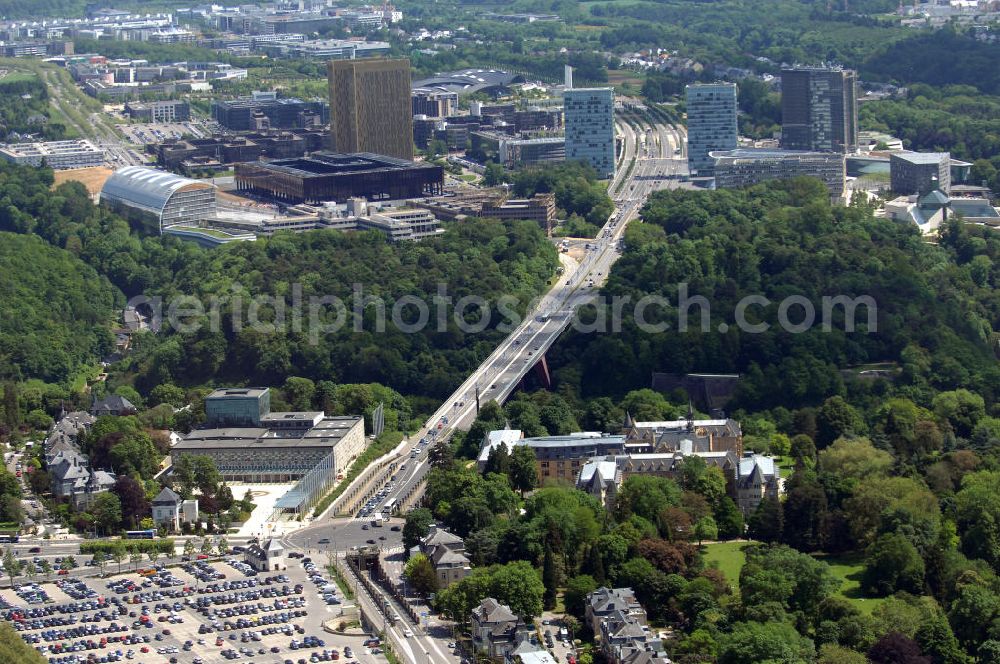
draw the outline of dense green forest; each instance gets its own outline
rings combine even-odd
[[[92,364],[114,349],[114,340],[109,330],[116,317],[115,307],[124,303],[120,293],[91,267],[69,252],[49,246],[39,238],[3,232],[0,236],[0,372],[6,379],[38,378],[54,382],[66,380],[84,364]],[[5,205],[0,217],[7,217],[9,212]]]
[[[861,69],[864,76],[872,80],[896,81],[902,83],[923,83],[934,86],[965,85],[976,86],[983,94],[1000,95],[1000,70],[996,65],[1000,52],[1000,44],[980,41],[949,27],[931,32],[922,32],[889,45],[867,57]]]
[[[873,44],[887,44],[907,34],[889,21],[853,13],[829,12],[817,4],[781,1],[767,3],[767,11],[761,11],[760,4],[735,0],[708,3],[671,0],[666,2],[592,3],[591,12],[594,17],[605,20],[609,27],[600,36],[602,46],[609,49],[638,49],[656,46],[679,49],[684,56],[735,66],[773,68],[782,63],[833,61],[852,66],[859,66],[871,52]],[[755,61],[760,56],[768,58],[771,63]]]
[[[7,19],[35,18],[46,16],[81,16],[86,3],[82,0],[0,0],[0,17]]]
[[[323,232],[280,236],[263,242],[245,243],[194,256],[190,263],[178,266],[174,281],[153,286],[154,291],[191,293],[207,298],[214,294],[271,295],[290,296],[292,284],[301,284],[303,297],[331,295],[342,299],[351,313],[363,297],[383,297],[388,311],[401,296],[416,296],[428,304],[440,285],[454,300],[473,294],[491,302],[489,328],[481,334],[462,333],[447,309],[446,328],[439,332],[436,318],[423,332],[407,334],[390,322],[382,333],[374,328],[375,307],[365,307],[365,329],[357,330],[351,321],[335,333],[310,341],[310,329],[264,334],[247,327],[237,332],[228,317],[221,330],[160,336],[131,357],[129,366],[139,374],[139,384],[148,389],[163,381],[192,382],[239,380],[264,383],[289,375],[340,382],[381,382],[408,394],[444,397],[504,336],[494,328],[503,321],[496,302],[502,294],[514,296],[522,308],[545,286],[555,266],[555,249],[545,241],[536,223],[477,222],[455,226],[444,236],[416,244],[391,245],[378,235]],[[470,322],[487,313],[469,309]],[[406,321],[414,321],[413,314],[404,312]],[[331,322],[327,311],[320,322]],[[354,296],[355,286],[363,292]]]
[[[927,398],[931,384],[940,389],[970,387],[992,403],[1000,396],[1000,374],[991,349],[1000,314],[1000,301],[994,288],[998,241],[991,233],[955,225],[944,234],[941,246],[928,245],[914,229],[874,219],[866,207],[830,207],[815,181],[797,180],[740,191],[694,192],[666,191],[653,194],[643,211],[644,224],[631,226],[625,239],[629,249],[616,265],[603,292],[609,296],[630,296],[633,302],[648,294],[659,294],[677,305],[677,284],[687,283],[690,295],[703,295],[711,304],[711,333],[698,331],[698,307],[692,315],[694,332],[676,333],[676,309],[664,313],[671,330],[657,334],[643,333],[627,317],[621,334],[570,334],[550,354],[550,360],[573,389],[584,395],[620,394],[649,384],[650,371],[743,373],[740,403],[749,408],[815,404],[846,389],[837,369],[872,362],[900,362],[910,379],[907,392]],[[863,308],[856,332],[846,333],[837,319],[828,333],[817,326],[801,334],[786,334],[775,325],[776,303],[757,311],[772,327],[763,334],[742,333],[732,325],[736,303],[747,294],[763,294],[773,303],[792,294],[807,297],[819,312],[822,295],[872,296],[877,302],[878,333],[867,333]],[[719,322],[730,325],[726,333],[716,332]]]
[[[905,98],[873,101],[863,104],[860,109],[860,120],[863,128],[888,132],[902,139],[908,149],[924,151],[950,151],[956,158],[968,160],[989,159],[1000,155],[1000,97],[983,93],[972,85],[947,85],[938,87],[927,84],[916,84],[909,87]]]
[[[129,297],[140,294],[163,297],[167,305],[181,295],[197,296],[209,311],[212,296],[241,298],[242,309],[231,303],[220,306],[222,324],[214,331],[206,314],[198,331],[140,335],[134,352],[118,370],[137,373],[136,385],[144,393],[165,382],[189,385],[234,381],[270,384],[291,375],[349,383],[383,382],[409,395],[444,396],[490,351],[503,334],[495,329],[506,318],[498,308],[501,294],[514,297],[520,312],[546,285],[556,266],[556,252],[535,223],[484,221],[455,225],[439,237],[416,243],[390,244],[377,233],[344,234],[336,232],[279,235],[269,240],[229,245],[210,251],[167,237],[140,237],[120,218],[94,206],[82,186],[71,182],[51,191],[52,171],[0,165],[1,230],[35,234],[57,247],[66,247]],[[291,323],[271,335],[247,325],[238,330],[232,310],[248,316],[251,296],[279,296],[291,302],[295,283],[301,287],[301,301],[307,305],[311,296],[335,296],[354,312],[355,285],[361,288],[360,297],[383,297],[389,322],[384,333],[374,331],[375,306],[365,308],[363,329],[355,329],[352,319],[335,333],[310,338],[308,308],[302,309],[303,329],[294,332]],[[469,294],[484,298],[490,305],[490,322],[481,334],[462,333],[446,306],[444,329],[440,332],[432,299],[441,284],[454,302]],[[419,297],[435,314],[425,331],[407,335],[391,323],[392,304],[404,295]],[[21,369],[29,377],[66,378],[67,362]],[[472,323],[487,313],[472,306],[464,313]],[[337,312],[325,307],[318,322],[327,323]],[[403,320],[412,321],[413,311],[402,309]],[[274,313],[270,304],[261,310]]]

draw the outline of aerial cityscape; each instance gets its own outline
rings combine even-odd
[[[225,5],[163,0],[0,0],[0,648],[0,664],[316,664],[1000,664],[1000,1],[991,0],[555,0],[548,2],[469,0],[284,0]]]

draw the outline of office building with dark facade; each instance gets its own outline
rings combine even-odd
[[[438,126],[442,121],[436,118],[430,118],[426,116],[415,116],[413,119],[413,138],[415,146],[421,149],[426,149],[432,140],[435,140],[435,136]]]
[[[248,131],[264,129],[288,129],[309,126],[317,123],[326,124],[330,118],[329,106],[321,101],[305,101],[293,98],[273,99],[256,99],[245,98],[236,100],[214,101],[212,107],[212,118],[227,129],[237,131]]]
[[[781,71],[782,101],[782,112],[781,149],[792,150],[850,153],[858,150],[857,76],[855,71],[836,68],[794,68]]]
[[[950,192],[951,178],[951,162],[950,153],[946,152],[925,153],[907,151],[890,153],[890,177],[892,191],[901,195],[926,194],[938,188],[946,194]]]
[[[444,172],[441,166],[428,163],[420,163],[369,153],[346,154],[338,153],[317,153],[305,158],[246,163],[237,164],[235,171],[236,190],[292,203],[318,203],[328,201],[345,201],[349,198],[360,197],[370,201],[409,199],[442,194],[444,184]]]
[[[362,59],[358,60],[335,60],[328,63],[328,81],[331,109],[331,131],[334,149],[342,153],[360,153],[365,152],[408,160],[413,158],[412,109],[410,79],[410,64],[408,59]]]
[[[190,174],[214,170],[236,163],[254,161],[264,157],[271,159],[284,159],[303,156],[307,153],[327,149],[329,136],[328,130],[319,128],[253,132],[236,136],[219,135],[210,137],[167,141],[147,147],[147,151],[155,154],[159,165],[170,170]]]

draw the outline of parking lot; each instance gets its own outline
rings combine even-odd
[[[128,140],[136,145],[142,145],[161,142],[168,139],[176,139],[187,134],[199,139],[210,134],[200,123],[195,121],[167,122],[128,124],[120,124],[116,126]]]
[[[325,561],[289,557],[286,570],[257,573],[235,556],[222,560],[195,560],[171,567],[146,567],[133,572],[105,577],[65,578],[37,583],[24,583],[0,590],[0,617],[11,622],[25,641],[37,648],[54,664],[119,662],[201,664],[230,661],[303,664],[324,661],[347,661],[369,664],[386,661],[372,638],[355,629],[349,636],[325,632],[324,622],[352,622],[349,614],[340,619],[345,600],[324,569]]]

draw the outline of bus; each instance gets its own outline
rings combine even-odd
[[[146,530],[141,530],[125,531],[125,539],[154,539],[156,532],[153,528]]]
[[[396,505],[396,499],[390,498],[384,505],[382,511],[385,519],[388,519],[393,513],[395,509]]]
[[[15,533],[0,533],[0,543],[19,543],[19,535]]]

